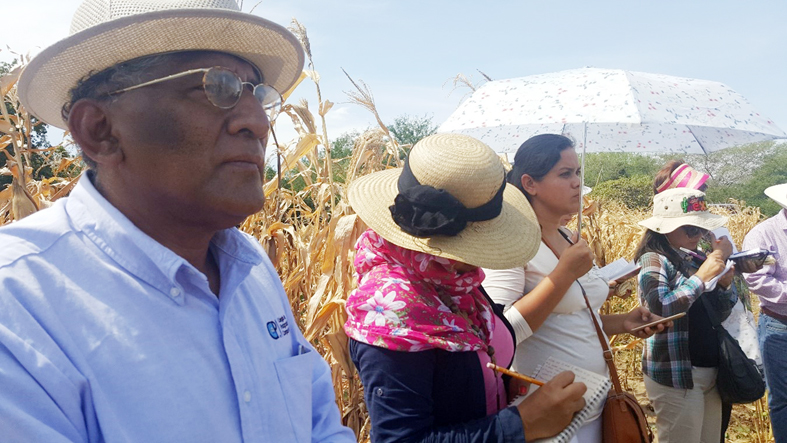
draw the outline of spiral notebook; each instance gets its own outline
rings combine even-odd
[[[550,356],[543,365],[538,366],[533,374],[535,378],[546,382],[561,372],[569,370],[575,373],[575,382],[582,382],[586,384],[587,390],[583,396],[586,402],[585,407],[574,415],[573,419],[565,429],[556,436],[534,441],[542,443],[568,443],[592,412],[607,396],[612,384],[609,378],[554,358]],[[532,394],[536,389],[531,389]]]

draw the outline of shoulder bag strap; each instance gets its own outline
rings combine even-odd
[[[702,293],[698,298],[700,302],[703,304],[704,308],[714,330],[721,326],[721,321],[719,321],[719,316],[715,309],[706,299]]]
[[[596,316],[590,304],[586,293],[583,287],[579,281],[576,281],[580,288],[587,307],[594,324],[595,329],[603,351],[604,359],[608,367],[611,380],[616,393],[619,394],[623,392],[619,379],[613,357],[613,354],[597,320]]]
[[[577,285],[579,286],[593,322],[600,343],[603,351],[604,359],[608,367],[611,381],[617,395],[623,392],[614,361],[612,352],[598,322],[583,286],[577,279],[576,281]],[[545,244],[555,255],[559,259],[559,255],[553,247],[542,237],[542,240]],[[560,231],[561,235],[570,243],[573,244],[565,232]]]

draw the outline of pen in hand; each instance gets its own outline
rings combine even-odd
[[[562,229],[558,229],[558,231],[570,245],[574,245],[574,243],[570,238]]]
[[[678,248],[683,252],[688,254],[696,259],[704,261],[706,258],[705,256],[695,251],[682,247]]]
[[[517,372],[498,366],[492,363],[488,363],[485,365],[489,368],[502,373],[538,386],[543,386],[544,382],[531,377],[526,376]]]

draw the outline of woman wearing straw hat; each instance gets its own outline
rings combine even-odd
[[[371,418],[371,441],[526,441],[557,434],[583,405],[584,384],[573,382],[573,374],[563,372],[517,406],[508,407],[507,379],[486,366],[487,362],[508,368],[514,355],[513,332],[497,307],[491,303],[479,285],[485,276],[480,267],[501,268],[524,265],[536,251],[540,231],[528,202],[515,189],[506,185],[504,168],[495,153],[480,141],[460,134],[437,134],[420,140],[410,152],[403,169],[384,170],[355,180],[350,187],[348,197],[356,213],[371,228],[358,239],[355,263],[360,286],[348,296],[346,331],[350,339],[350,353],[365,388],[365,400]]]
[[[720,312],[718,317],[724,319],[721,324],[739,344],[746,354],[759,365],[763,364],[757,341],[757,335],[755,323],[751,307],[750,295],[746,284],[741,274],[735,274],[730,290],[735,292],[738,299],[729,311]],[[693,189],[706,192],[709,175],[693,168],[682,160],[675,159],[667,162],[655,175],[653,188],[654,195],[669,189],[682,188]],[[709,239],[713,248],[722,250],[725,259],[732,253],[738,252],[731,239],[731,235],[728,229],[723,226],[709,232]],[[731,418],[732,404],[722,401],[722,419],[720,435],[720,443],[724,442],[727,429]],[[756,260],[747,260],[736,263],[737,271],[754,272],[762,267],[762,261]],[[699,261],[689,262],[689,266],[695,263],[697,268]],[[698,303],[693,309],[703,309]]]
[[[561,224],[562,217],[577,210],[582,191],[579,175],[580,166],[573,142],[569,138],[554,134],[541,134],[533,137],[524,142],[517,151],[513,168],[508,174],[508,182],[517,187],[532,205],[541,228],[541,236],[536,255],[525,267],[519,266],[497,271],[488,269],[485,286],[493,300],[506,306],[506,318],[512,323],[516,333],[517,348],[513,368],[528,375],[551,356],[566,362],[604,375],[608,373],[601,344],[591,315],[597,316],[606,335],[625,333],[640,325],[661,318],[640,307],[626,314],[610,315],[597,315],[598,310],[609,295],[609,282],[598,273],[593,261],[593,254],[584,240],[572,238]],[[603,401],[592,412],[577,434],[578,442],[602,442],[601,416]],[[656,329],[647,328],[634,334],[644,338],[666,327],[660,324]],[[594,313],[586,307],[589,303]]]
[[[727,290],[732,283],[733,269],[725,270],[724,252],[719,248],[710,253],[698,267],[689,266],[699,242],[704,235],[726,223],[727,218],[708,212],[703,192],[691,189],[677,188],[663,191],[654,197],[653,216],[639,223],[647,228],[634,256],[642,267],[639,276],[639,295],[642,305],[664,317],[686,312],[687,316],[675,320],[672,328],[664,334],[658,334],[649,338],[643,351],[642,365],[646,390],[656,412],[659,442],[693,442],[716,443],[720,440],[721,418],[721,400],[715,385],[719,357],[718,352],[719,346],[704,304],[709,303],[720,311],[729,310],[737,299],[733,291]],[[708,292],[714,286],[722,289]],[[702,296],[704,303],[698,303]]]

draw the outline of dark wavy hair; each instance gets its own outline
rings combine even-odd
[[[688,275],[685,262],[669,242],[665,234],[660,233],[647,229],[643,235],[636,249],[634,256],[634,262],[638,261],[641,256],[648,252],[655,252],[667,258],[672,264],[677,269],[683,274]]]
[[[562,151],[575,147],[574,143],[570,138],[556,134],[540,134],[532,137],[525,141],[518,149],[514,158],[514,164],[512,170],[507,173],[506,181],[520,190],[530,200],[530,195],[522,188],[521,177],[525,174],[540,182],[560,160]]]

